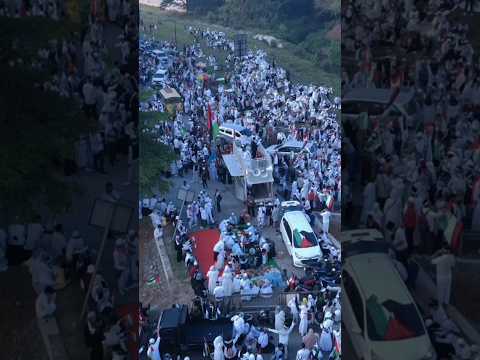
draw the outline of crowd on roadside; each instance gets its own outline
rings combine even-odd
[[[133,164],[139,154],[136,133],[138,107],[136,78],[137,50],[130,45],[136,43],[137,32],[137,17],[129,1],[110,2],[109,19],[101,19],[93,12],[79,33],[66,33],[61,38],[53,39],[40,50],[33,59],[17,59],[19,65],[26,64],[37,72],[51,75],[44,83],[34,85],[63,97],[73,99],[78,105],[78,112],[83,112],[95,131],[79,139],[72,167],[64,174],[70,176],[82,170],[92,170],[105,174],[118,162],[129,163],[129,170],[125,177],[125,186],[133,181]],[[71,284],[82,289],[83,297],[90,290],[86,303],[85,340],[92,359],[104,359],[104,355],[117,359],[128,359],[128,343],[132,341],[128,334],[133,325],[117,315],[118,297],[114,296],[117,292],[121,298],[127,291],[138,284],[138,237],[132,229],[128,234],[111,233],[108,238],[115,242],[113,253],[105,255],[113,262],[113,269],[98,268],[92,284],[97,250],[94,239],[83,238],[81,228],[67,229],[45,213],[30,219],[17,219],[0,232],[0,266],[2,271],[25,263],[29,266],[33,287],[37,296],[35,313],[40,322],[63,315],[63,309],[57,307],[56,294]],[[63,6],[66,2],[51,1],[9,2],[3,1],[1,5],[16,5],[15,9],[0,6],[4,10],[3,15],[16,17],[33,16],[46,16],[55,20],[67,18]],[[114,202],[121,200],[119,193],[111,182],[104,178],[105,190],[97,195],[104,200]],[[115,17],[113,8],[123,4],[122,13],[118,7]],[[77,224],[86,224],[88,219],[83,219]],[[109,160],[109,166],[104,162],[105,157]],[[18,64],[11,63],[12,68]]]
[[[350,60],[345,63],[342,76],[342,92],[344,96],[359,89],[367,93],[371,89],[389,89],[389,101],[378,111],[378,99],[370,99],[372,105],[358,112],[364,121],[343,121],[343,180],[345,191],[343,201],[344,217],[341,221],[352,228],[360,226],[380,230],[394,251],[394,257],[403,265],[405,274],[410,262],[420,254],[436,267],[437,301],[440,306],[449,305],[455,256],[461,252],[463,231],[480,230],[480,118],[478,114],[478,99],[480,68],[471,40],[468,22],[459,20],[459,16],[470,16],[462,11],[465,1],[416,2],[412,1],[362,2],[348,1],[344,10],[342,33],[343,54]],[[409,101],[407,115],[385,111],[402,98]],[[441,352],[443,356],[456,353],[456,348],[451,347]],[[453,338],[462,337],[458,332],[452,332]],[[435,326],[445,329],[443,320]],[[362,194],[360,199],[355,199],[357,192]]]
[[[187,28],[196,40],[180,50],[173,43],[141,40],[140,75],[146,90],[153,93],[149,99],[140,104],[142,111],[166,110],[157,88],[149,86],[149,75],[155,72],[158,61],[155,57],[155,49],[174,54],[168,67],[168,75],[162,87],[174,87],[182,97],[182,106],[170,115],[171,119],[155,125],[154,136],[159,142],[172,147],[177,156],[169,171],[171,175],[202,180],[203,189],[193,201],[185,203],[186,217],[172,204],[158,196],[141,200],[141,217],[150,216],[154,225],[154,239],[165,241],[166,246],[176,246],[177,262],[184,262],[197,300],[194,304],[211,320],[226,314],[233,307],[232,298],[242,301],[271,297],[276,288],[286,289],[288,279],[277,269],[268,265],[275,255],[275,244],[262,236],[262,227],[279,226],[281,198],[297,200],[310,216],[314,209],[332,208],[333,200],[340,201],[340,127],[336,116],[340,102],[329,88],[314,85],[304,86],[291,82],[286,71],[268,60],[264,51],[251,51],[241,59],[234,56],[231,42],[223,33],[207,29]],[[289,303],[288,325],[283,311],[277,313],[278,318],[273,329],[262,328],[239,313],[232,318],[234,333],[232,339],[217,338],[213,345],[213,358],[218,360],[237,358],[261,358],[261,354],[272,353],[276,359],[286,359],[290,333],[297,324],[304,344],[298,351],[298,359],[325,358],[327,352],[332,355],[340,353],[340,296],[338,290],[324,288],[317,298],[310,295],[304,299],[297,296]],[[300,143],[305,150],[286,154],[272,153],[275,178],[282,189],[271,204],[255,205],[248,196],[244,213],[225,216],[222,212],[222,194],[211,187],[210,182],[225,179],[220,162],[222,149],[214,135],[208,119],[220,124],[230,123],[246,129],[252,135],[241,139],[242,148],[255,158],[260,147],[291,142]],[[195,255],[197,240],[188,236],[193,229],[218,227],[221,234],[213,249],[214,263],[207,273],[203,273]],[[220,63],[213,54],[205,56],[201,45],[211,48],[227,50],[225,63]],[[148,353],[151,359],[158,359],[162,345],[161,339],[151,339]],[[218,82],[206,68],[226,68],[224,82]],[[165,228],[169,222],[173,224],[175,245],[163,239]],[[269,332],[280,335],[275,342]],[[182,188],[187,190],[190,186],[185,180]],[[328,219],[325,228],[328,233]]]

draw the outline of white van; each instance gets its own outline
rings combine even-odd
[[[417,306],[388,253],[388,247],[379,231],[368,229],[341,232],[340,237],[343,261],[342,274],[342,291],[343,295],[342,310],[342,321],[358,358],[366,360],[386,359],[395,360],[408,360],[436,359],[436,353],[431,343],[419,310]]]
[[[280,232],[283,240],[289,253],[292,257],[294,266],[299,267],[304,267],[307,261],[316,260],[322,258],[322,252],[319,244],[319,240],[311,226],[308,217],[301,207],[299,202],[293,201],[286,201],[281,204],[283,213],[280,223]]]
[[[249,138],[253,135],[251,131],[247,128],[243,127],[243,126],[228,122],[219,126],[219,135],[229,140],[239,140],[243,137],[247,137]]]
[[[158,69],[155,73],[152,78],[152,85],[161,85],[165,84],[166,80],[167,80],[168,72],[166,69]]]

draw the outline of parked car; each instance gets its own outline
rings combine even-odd
[[[244,136],[249,137],[253,135],[251,131],[247,128],[233,123],[227,122],[219,126],[219,135],[220,135],[225,138],[231,140],[238,140]]]
[[[316,235],[310,224],[308,215],[303,210],[299,202],[295,201],[286,201],[281,204],[282,208],[282,215],[280,223],[280,233],[289,253],[292,257],[294,266],[299,267],[304,267],[313,260],[321,259],[322,255],[322,252],[320,247],[319,240]]]
[[[376,118],[383,119],[389,117],[401,118],[403,120],[401,124],[403,132],[408,124],[413,123],[413,116],[416,114],[417,108],[413,91],[405,91],[401,90],[392,103],[391,101],[392,93],[392,89],[360,88],[355,88],[345,94],[342,100],[341,109],[342,107],[342,116],[343,120],[354,120],[359,119],[364,112],[371,118]]]
[[[165,84],[168,77],[168,70],[160,68],[155,73],[152,78],[152,85],[163,85]]]
[[[266,150],[272,157],[275,153],[280,156],[287,156],[292,153],[297,154],[303,152],[309,152],[308,146],[305,146],[304,142],[296,140],[288,140],[280,144],[269,146]]]
[[[351,341],[354,351],[359,359],[368,360],[387,359],[391,360],[400,359],[418,360],[423,359],[436,359],[436,353],[431,343],[420,312],[417,306],[388,253],[388,246],[381,233],[376,230],[364,229],[342,232],[340,238],[342,249],[343,266],[342,271],[342,290],[343,294],[342,321]]]
[[[159,317],[157,328],[157,332],[162,341],[162,346],[161,350],[163,355],[168,352],[174,353],[179,350],[184,351],[195,349],[202,349],[205,342],[212,343],[215,338],[220,335],[227,339],[231,338],[233,327],[229,318],[223,318],[216,320],[192,319],[186,305],[181,306],[164,310]]]

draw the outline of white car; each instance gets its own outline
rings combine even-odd
[[[266,150],[272,157],[276,152],[280,156],[287,156],[292,153],[297,154],[303,152],[309,152],[308,148],[305,145],[302,141],[292,140],[288,140],[280,144],[269,146]]]
[[[309,219],[301,207],[299,202],[295,201],[289,201],[281,203],[283,214],[280,223],[280,230],[282,238],[290,255],[292,256],[294,266],[299,267],[303,267],[310,261],[320,259],[322,256],[322,251],[319,244],[319,240],[316,235],[310,224]]]
[[[390,101],[393,91],[390,89],[362,88],[355,88],[346,93],[342,99],[342,120],[359,120],[362,113],[366,113],[371,118],[385,119],[389,117],[400,118],[404,120],[400,123],[403,132],[407,126],[413,123],[413,119],[417,111],[414,92],[401,90],[391,105]]]
[[[239,140],[243,137],[247,137],[249,138],[253,135],[251,131],[247,128],[240,125],[238,125],[234,123],[226,122],[219,126],[219,135],[220,135],[224,138],[231,140]]]
[[[344,261],[342,269],[342,290],[343,294],[342,309],[342,321],[358,358],[364,360],[405,360],[436,359],[435,351],[431,343],[419,310],[388,253],[388,245],[384,242],[382,234],[376,230],[365,229],[342,232],[340,239],[342,247],[342,256]]]
[[[165,84],[166,81],[168,76],[168,70],[164,69],[158,69],[155,73],[152,78],[152,85],[161,85]]]

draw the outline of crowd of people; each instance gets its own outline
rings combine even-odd
[[[288,280],[287,274],[273,265],[276,254],[275,242],[263,235],[264,229],[279,226],[282,200],[297,200],[314,223],[313,211],[326,209],[323,231],[328,234],[328,218],[335,202],[341,199],[340,166],[340,127],[336,118],[341,103],[331,89],[319,86],[294,84],[284,69],[271,62],[264,51],[251,51],[240,59],[234,55],[234,42],[223,33],[213,30],[188,27],[194,42],[179,49],[174,43],[143,39],[140,43],[140,80],[150,97],[140,104],[140,111],[167,111],[164,101],[151,80],[158,68],[168,69],[168,75],[160,87],[176,89],[182,98],[182,103],[170,116],[170,120],[159,122],[151,134],[156,140],[172,148],[177,155],[168,172],[170,176],[188,177],[180,188],[190,190],[190,178],[200,180],[203,188],[195,198],[185,203],[185,213],[159,195],[141,200],[141,217],[149,216],[154,226],[154,240],[164,242],[165,246],[175,246],[178,262],[184,263],[195,297],[190,311],[203,319],[214,320],[227,317],[232,320],[233,338],[216,338],[212,344],[207,344],[214,359],[260,359],[269,352],[277,359],[286,359],[290,334],[297,325],[300,338],[297,359],[334,357],[340,353],[340,288],[321,282],[310,274],[301,279],[294,276]],[[271,153],[276,185],[279,191],[275,191],[271,203],[256,204],[253,194],[249,190],[242,213],[225,214],[222,204],[222,192],[211,187],[210,182],[231,183],[226,166],[221,162],[223,145],[213,133],[208,120],[221,124],[232,124],[249,130],[237,145],[253,159],[259,156],[260,149],[290,141],[301,143],[304,151],[285,154]],[[237,310],[244,304],[261,299],[276,301],[276,293],[292,292],[286,311],[277,308],[275,326],[262,325]],[[216,227],[221,235],[212,250],[213,263],[205,274],[196,256],[199,244],[192,231]],[[151,338],[147,354],[152,359],[168,356],[162,348],[161,338]],[[332,262],[339,261],[339,252],[325,242],[325,254]],[[160,52],[172,56],[166,67],[157,56]],[[225,70],[220,81],[206,69]],[[217,59],[215,52],[225,52],[224,64]],[[173,229],[172,241],[164,237],[167,228]],[[212,50],[207,57],[203,50],[206,46]]]
[[[342,222],[353,228],[360,226],[379,230],[392,247],[403,273],[407,274],[414,256],[420,255],[436,266],[437,302],[442,307],[449,304],[455,257],[461,250],[462,231],[477,230],[480,223],[480,157],[478,152],[480,141],[478,107],[479,67],[467,22],[459,21],[458,16],[463,16],[463,1],[417,2],[413,1],[363,2],[353,0],[347,2],[342,19],[342,53],[350,60],[345,63],[342,76],[342,93],[347,96],[349,92],[359,89],[389,89],[391,93],[389,101],[380,113],[403,96],[411,97],[409,116],[389,113],[379,117],[373,98],[371,110],[366,108],[361,115],[364,121],[344,121],[342,177],[345,190]],[[451,347],[446,350],[442,348],[442,356],[456,353],[457,349]],[[448,331],[443,318],[436,326]],[[451,336],[456,339],[460,334],[452,331]],[[361,199],[355,199],[357,192],[362,194]]]
[[[70,176],[81,170],[92,170],[104,174],[118,162],[133,164],[138,154],[138,145],[136,141],[136,128],[138,107],[136,78],[137,50],[130,46],[136,43],[138,17],[129,1],[108,1],[109,18],[100,18],[93,7],[88,21],[78,33],[66,33],[61,38],[49,40],[31,59],[16,59],[39,73],[48,74],[44,83],[31,85],[76,101],[79,113],[84,113],[93,126],[93,133],[84,135],[77,143],[76,156],[72,159],[74,166],[64,174]],[[138,285],[138,237],[133,229],[126,233],[109,233],[109,239],[115,242],[113,253],[108,256],[114,268],[95,269],[98,241],[83,237],[80,225],[86,224],[88,219],[72,222],[79,224],[77,229],[65,229],[58,220],[52,220],[52,215],[44,214],[29,218],[17,219],[0,231],[0,266],[2,271],[24,264],[28,265],[32,279],[32,286],[36,293],[35,312],[40,324],[72,310],[57,307],[56,300],[57,294],[68,286],[78,287],[85,298],[86,308],[86,318],[84,330],[85,344],[90,352],[90,359],[103,359],[106,353],[114,359],[128,359],[128,343],[132,341],[128,334],[133,324],[117,315],[118,297],[122,297],[129,289]],[[14,17],[43,16],[53,20],[71,20],[64,1],[46,0],[28,1],[0,1],[1,15]],[[104,179],[105,191],[96,195],[104,200],[114,202],[121,198],[111,182]],[[125,176],[126,184],[133,182],[132,166]],[[111,166],[104,165],[104,158],[107,154]],[[70,228],[69,214],[64,214]]]

